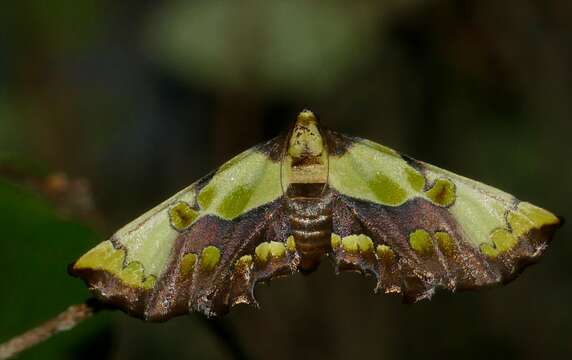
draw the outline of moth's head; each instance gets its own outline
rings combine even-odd
[[[320,132],[317,118],[311,110],[304,110],[298,114],[296,122],[290,136],[288,147],[288,154],[294,158],[299,159],[299,158],[318,157],[324,152],[324,142]]]

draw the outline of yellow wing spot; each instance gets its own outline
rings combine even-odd
[[[518,242],[516,238],[508,231],[504,229],[499,229],[494,231],[491,235],[491,239],[494,244],[496,248],[500,253],[505,252],[513,248]]]
[[[258,245],[255,249],[255,254],[257,259],[262,262],[267,262],[269,259],[271,257],[276,259],[284,257],[286,253],[286,246],[281,242],[270,241],[272,242],[264,242]]]
[[[294,236],[290,235],[287,239],[286,243],[286,247],[289,252],[294,252],[296,251],[296,247],[295,240]]]
[[[253,263],[253,259],[251,255],[244,255],[237,260],[236,265],[236,266],[245,267],[251,267],[249,266]]]
[[[202,269],[206,271],[210,271],[214,269],[218,264],[220,260],[221,256],[220,250],[214,246],[206,246],[202,251],[200,264]]]
[[[122,249],[115,249],[110,241],[104,241],[92,249],[84,255],[74,264],[74,268],[79,269],[105,270],[114,273],[119,273],[123,268],[123,264],[125,257],[125,251]]]
[[[338,248],[341,244],[342,240],[340,236],[334,233],[332,233],[331,238],[331,245],[332,249],[334,249]]]
[[[494,248],[491,244],[487,243],[483,243],[480,247],[481,252],[487,256],[491,258],[494,258],[498,256],[499,254],[498,250]]]
[[[383,244],[382,245],[378,245],[376,249],[376,253],[379,259],[386,261],[393,261],[395,258],[395,254],[391,248],[387,245]]]
[[[341,242],[343,249],[348,252],[358,252],[359,249],[357,239],[357,235],[349,235],[351,236],[344,237]]]
[[[510,211],[508,215],[508,222],[515,236],[519,237],[524,235],[528,232],[536,227],[533,221],[524,214],[518,212]]]
[[[539,227],[543,225],[554,225],[560,223],[560,219],[556,216],[548,211],[541,208],[535,206],[527,202],[520,202],[518,209],[528,216],[535,224],[535,225]]]
[[[368,252],[373,251],[374,247],[374,245],[372,239],[366,235],[359,235],[358,238],[358,247],[361,253],[362,252]]]
[[[368,185],[372,192],[379,201],[384,204],[393,205],[399,205],[406,201],[408,196],[406,191],[401,185],[390,178],[380,173],[378,173],[369,181]]]
[[[124,249],[115,249],[111,241],[104,241],[84,255],[73,265],[75,270],[86,269],[106,271],[122,281],[125,285],[137,288],[150,289],[155,285],[156,278],[153,276],[145,276],[143,265],[139,262],[134,261],[129,263],[125,268],[123,266],[126,254]]]
[[[433,245],[431,236],[426,230],[420,229],[410,234],[409,239],[409,243],[413,250],[419,254],[428,255],[433,253]]]
[[[372,239],[366,235],[360,234],[362,235],[350,235],[341,239],[341,243],[345,251],[352,252],[368,252],[372,251],[374,247]]]
[[[534,229],[539,229],[543,226],[559,224],[560,220],[555,215],[543,209],[526,202],[521,202],[516,211],[512,211],[509,213],[508,220],[513,233],[517,238],[522,236]]]
[[[255,253],[257,260],[261,261],[262,262],[267,262],[270,254],[270,245],[268,242],[264,242],[260,244],[255,248]]]
[[[200,192],[198,195],[197,200],[199,206],[202,210],[207,209],[211,206],[216,195],[216,190],[214,186],[208,186],[208,183]]]
[[[415,169],[409,166],[405,168],[407,179],[412,189],[418,192],[420,192],[424,190],[426,183],[425,177],[419,172]]]
[[[143,265],[139,262],[135,261],[132,261],[122,270],[121,275],[122,280],[126,283],[135,284],[142,284],[144,281],[144,275],[145,277]]]
[[[188,277],[194,269],[197,259],[197,255],[193,253],[189,253],[185,255],[184,255],[181,261],[180,266],[180,276],[184,278]]]
[[[560,220],[553,214],[543,209],[526,202],[521,202],[515,211],[512,210],[508,212],[507,220],[510,230],[503,228],[499,228],[493,231],[490,236],[491,243],[486,243],[480,246],[482,252],[489,257],[494,258],[514,248],[518,243],[519,239],[535,229],[539,229],[545,226],[560,224]]]
[[[272,241],[269,244],[270,253],[273,258],[281,258],[285,256],[286,252],[286,248],[284,244],[285,243]]]
[[[155,286],[157,278],[155,276],[151,275],[149,275],[142,284],[142,288],[147,290],[151,289]]]
[[[436,232],[434,236],[437,241],[438,245],[444,255],[449,256],[453,255],[455,250],[455,244],[453,239],[449,233],[445,232]]]
[[[505,229],[496,229],[491,235],[491,240],[493,245],[486,243],[481,246],[481,251],[486,255],[492,258],[495,258],[503,253],[508,251],[515,247],[518,241],[512,233]]]
[[[431,189],[426,192],[426,195],[436,204],[445,207],[452,205],[455,201],[456,197],[455,191],[455,186],[452,181],[448,179],[443,178],[437,180]]]
[[[198,212],[193,209],[185,202],[180,202],[169,210],[169,213],[171,224],[177,231],[181,231],[187,228],[195,221],[198,216]]]
[[[242,214],[249,201],[253,195],[255,189],[252,187],[242,186],[238,186],[226,195],[220,204],[217,210],[224,218],[231,219],[235,218]]]
[[[254,189],[248,186],[240,185],[228,192],[224,196],[217,205],[216,210],[218,214],[227,219],[232,219],[242,214],[253,195]],[[203,209],[210,208],[217,194],[217,190],[215,186],[209,184],[201,191],[198,197],[198,202],[202,210]]]

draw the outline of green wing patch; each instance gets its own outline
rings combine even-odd
[[[507,281],[513,278],[523,266],[535,261],[542,253],[556,228],[561,224],[559,218],[547,211],[499,190],[430,165],[407,158],[390,149],[366,140],[356,140],[344,154],[330,158],[330,184],[333,190],[339,193],[338,199],[342,204],[334,209],[334,233],[332,240],[335,260],[339,268],[374,273],[379,280],[378,288],[390,292],[402,291],[409,299],[416,300],[431,296],[436,286],[452,289],[471,289]],[[372,238],[376,256],[359,251],[354,239],[367,235]],[[353,224],[351,229],[346,228],[348,223]],[[350,211],[339,210],[346,206]],[[345,243],[349,246],[338,246]]]
[[[422,162],[415,162],[414,167],[395,151],[367,140],[359,140],[344,155],[330,158],[330,185],[341,194],[380,205],[399,206],[416,198],[426,199],[436,205],[448,208],[459,224],[466,240],[478,248],[483,248],[490,256],[497,256],[515,246],[519,237],[534,230],[538,230],[545,226],[559,225],[560,220],[549,212],[528,203],[521,202],[511,195],[494,188]]]
[[[403,159],[398,153],[391,149],[367,140],[359,140],[352,145],[343,156],[332,156],[329,160],[329,184],[336,190],[345,195],[383,205],[398,206],[415,197],[422,197],[442,206],[450,206],[455,200],[455,185],[448,178],[438,179],[427,189],[427,179]]]
[[[74,267],[77,269],[85,269],[100,270],[108,272],[114,276],[127,286],[145,289],[150,289],[155,285],[156,277],[152,275],[148,276],[144,273],[144,269],[140,262],[135,261],[129,262],[125,267],[125,260],[126,254],[124,249],[115,249],[110,241],[105,241],[100,244],[88,252],[75,263]]]
[[[515,247],[519,239],[535,230],[539,230],[544,227],[556,226],[560,224],[559,218],[547,211],[528,203],[520,201],[511,195],[495,188],[441,169],[431,165],[419,162],[421,169],[429,182],[437,182],[444,179],[454,184],[456,196],[453,204],[449,209],[462,228],[465,238],[475,246],[481,248],[488,256],[495,257]]]
[[[201,191],[198,196],[198,203],[203,213],[216,215],[224,219],[231,220],[255,208],[272,201],[281,196],[282,192],[280,181],[280,164],[271,160],[263,153],[256,151],[251,151],[232,160],[228,164],[223,166]]]
[[[258,146],[239,155],[225,164],[212,175],[191,185],[141,216],[115,233],[111,239],[102,243],[78,259],[70,268],[71,273],[84,278],[96,294],[102,298],[113,295],[119,298],[130,296],[134,298],[119,300],[119,304],[125,303],[128,311],[144,318],[142,299],[151,295],[147,294],[157,285],[157,281],[166,273],[173,260],[173,253],[177,239],[193,231],[196,224],[209,217],[225,222],[229,222],[239,217],[244,216],[255,209],[270,204],[282,195],[280,180],[280,163],[274,161]],[[206,272],[216,269],[222,263],[224,249],[209,244],[205,244],[193,253],[181,254],[181,278],[190,277],[196,265]],[[122,292],[112,287],[129,287],[137,291]],[[99,275],[103,271],[105,276]]]

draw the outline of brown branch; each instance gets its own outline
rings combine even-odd
[[[85,303],[71,306],[66,310],[56,317],[35,328],[28,331],[0,345],[0,360],[9,359],[61,332],[70,330],[83,321],[91,317],[99,308],[96,303],[88,301]]]

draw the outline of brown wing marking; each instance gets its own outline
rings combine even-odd
[[[496,264],[491,262],[475,248],[466,242],[458,225],[447,209],[436,206],[423,199],[414,199],[398,207],[384,206],[354,199],[338,194],[334,208],[334,233],[342,238],[357,234],[363,234],[371,238],[374,246],[352,251],[346,247],[341,246],[334,248],[334,260],[340,270],[355,270],[375,275],[378,281],[376,291],[382,290],[388,293],[403,293],[406,301],[416,301],[431,296],[437,286],[454,290],[472,289],[501,282],[505,271]],[[411,244],[411,235],[418,231],[430,241],[428,246],[414,249]]]
[[[68,271],[71,275],[81,277],[89,287],[91,293],[104,304],[109,305],[114,308],[118,308],[132,316],[141,317],[144,312],[146,303],[145,302],[151,291],[147,289],[130,287],[126,285],[119,279],[112,274],[104,270],[84,269],[73,269],[73,263],[68,267]]]
[[[226,313],[232,306],[242,303],[257,305],[253,292],[257,282],[291,274],[295,270],[298,259],[294,251],[287,251],[286,240],[290,231],[289,226],[281,212],[281,199],[253,210],[232,221],[225,220],[209,215],[200,219],[190,228],[182,233],[175,241],[167,267],[151,289],[136,288],[127,285],[107,271],[90,269],[70,269],[73,275],[82,277],[89,286],[92,293],[103,303],[119,309],[133,316],[150,321],[165,321],[175,316],[187,314],[192,311],[199,311],[208,316],[217,316]]]
[[[228,312],[229,308],[238,303],[245,303],[257,305],[253,293],[254,287],[257,282],[269,279],[277,276],[290,274],[296,267],[292,265],[296,254],[286,251],[280,256],[275,256],[269,251],[268,256],[264,259],[257,255],[256,249],[260,244],[272,241],[275,248],[285,241],[289,230],[280,211],[280,199],[268,205],[258,208],[232,221],[226,221],[214,216],[207,216],[201,219],[187,232],[180,235],[173,250],[167,271],[159,278],[156,286],[148,297],[143,318],[153,321],[161,321],[193,311],[199,311],[208,316],[217,316]],[[205,248],[217,248],[221,258],[214,265],[205,260]]]

